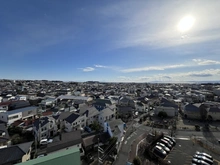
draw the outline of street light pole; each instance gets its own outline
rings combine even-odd
[[[100,161],[99,158],[100,160],[99,153],[99,137],[98,139],[98,165],[100,165]]]

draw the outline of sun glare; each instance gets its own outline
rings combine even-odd
[[[182,18],[179,23],[178,26],[179,31],[184,32],[185,32],[191,29],[195,21],[195,19],[191,16],[187,16],[183,18]]]

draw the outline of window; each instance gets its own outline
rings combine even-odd
[[[15,119],[19,117],[20,116],[16,115],[8,118],[10,120]]]
[[[31,114],[32,112],[33,111],[28,111],[28,114]]]
[[[80,122],[84,122],[84,118],[83,120]]]

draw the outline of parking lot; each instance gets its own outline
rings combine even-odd
[[[167,156],[165,159],[171,162],[171,165],[190,165],[192,164],[192,160],[193,156],[194,155],[196,151],[204,152],[208,153],[208,154],[213,156],[214,162],[214,164],[212,165],[218,165],[218,163],[220,164],[219,156],[213,154],[205,149],[201,147],[197,144],[195,144],[190,140],[182,140],[176,139],[176,145]]]

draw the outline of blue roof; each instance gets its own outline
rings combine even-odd
[[[35,106],[29,106],[31,107],[27,107],[14,110],[9,111],[5,112],[9,115],[21,112],[29,111],[37,109],[37,107]]]

